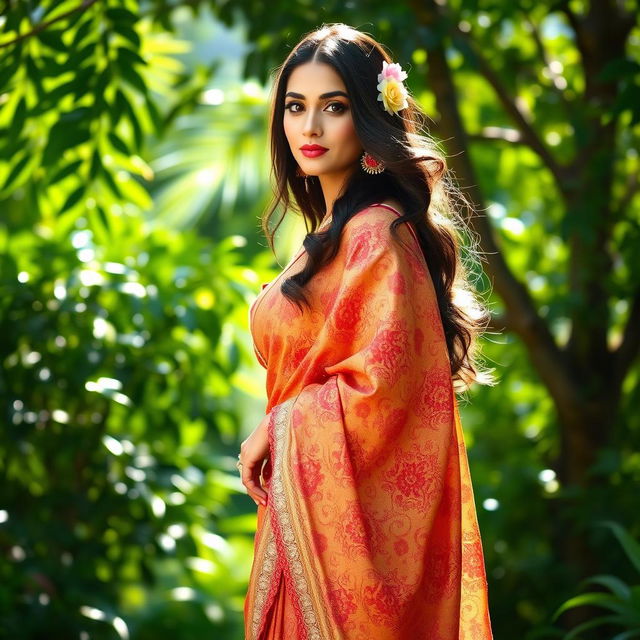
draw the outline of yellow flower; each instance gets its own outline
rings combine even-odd
[[[378,76],[378,83],[377,88],[380,92],[377,99],[383,102],[383,106],[386,111],[393,114],[408,107],[408,103],[406,99],[408,94],[402,82],[407,76],[398,63],[393,63],[389,64],[384,60],[382,71]]]
[[[394,80],[384,80],[380,95],[377,100],[382,100],[385,110],[391,113],[395,113],[402,109],[407,108],[408,104],[406,98],[406,90],[402,84]]]

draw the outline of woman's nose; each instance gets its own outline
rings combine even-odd
[[[320,135],[321,131],[320,118],[318,112],[310,109],[307,113],[304,123],[303,131],[303,135],[307,136],[316,133],[314,134]]]

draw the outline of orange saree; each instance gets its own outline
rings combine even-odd
[[[256,356],[267,371],[267,408],[264,420],[268,430],[270,454],[261,474],[269,502],[259,507],[253,562],[244,608],[246,640],[488,640],[492,639],[484,560],[463,436],[452,382],[447,349],[433,283],[412,227],[398,226],[399,244],[388,227],[399,213],[385,205],[373,205],[357,213],[344,228],[338,255],[312,278],[305,291],[313,307],[302,312],[279,292],[279,284],[302,267],[303,248],[272,283],[265,285],[248,312]]]

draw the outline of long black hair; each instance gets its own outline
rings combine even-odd
[[[377,77],[383,66],[383,59],[390,63],[392,59],[378,42],[369,35],[342,23],[331,23],[305,35],[275,72],[271,101],[269,129],[274,181],[274,198],[262,219],[262,227],[272,250],[274,234],[289,208],[303,215],[307,233],[303,244],[309,257],[304,269],[283,281],[280,292],[301,308],[301,303],[308,304],[303,288],[318,271],[336,255],[344,226],[353,215],[370,205],[391,198],[402,204],[404,215],[391,223],[390,228],[396,238],[396,227],[407,221],[414,226],[434,284],[447,343],[455,391],[464,391],[473,383],[496,384],[491,372],[479,368],[477,339],[488,323],[490,315],[468,282],[467,272],[460,253],[460,235],[468,230],[455,205],[467,206],[473,212],[473,206],[450,181],[444,157],[426,131],[427,118],[410,94],[407,98],[408,106],[395,115],[385,111],[378,100]],[[285,97],[288,79],[295,67],[310,62],[329,64],[340,75],[347,89],[355,130],[364,149],[387,167],[381,174],[370,174],[360,169],[353,171],[333,205],[331,225],[327,231],[315,233],[327,212],[320,182],[317,176],[299,177],[299,168],[289,147],[283,124]],[[284,210],[274,229],[269,229],[269,221],[281,203]],[[468,249],[470,257],[477,257],[473,246]]]

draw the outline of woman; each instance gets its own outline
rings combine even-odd
[[[244,607],[246,640],[417,640],[490,639],[491,633],[484,562],[454,387],[463,390],[474,381],[493,384],[491,376],[477,369],[474,344],[488,314],[466,286],[451,209],[453,187],[444,188],[445,161],[434,151],[431,140],[417,131],[424,117],[402,83],[407,76],[374,39],[343,24],[332,24],[309,34],[296,46],[280,69],[275,83],[270,132],[278,197],[262,224],[273,249],[267,222],[280,202],[288,210],[290,189],[309,229],[301,250],[273,282],[264,286],[249,312],[256,356],[267,371],[268,400],[265,418],[242,444],[238,463],[244,486],[259,507],[254,560]]]

